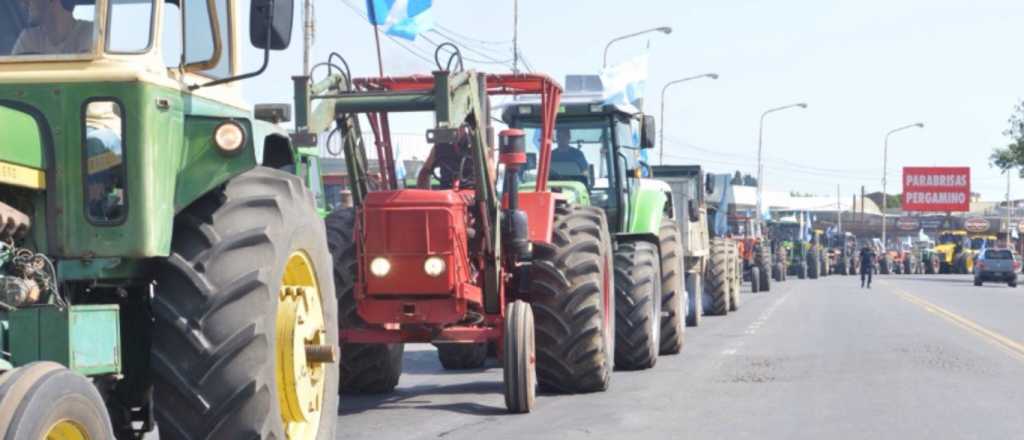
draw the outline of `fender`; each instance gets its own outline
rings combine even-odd
[[[641,179],[639,187],[632,199],[630,212],[632,213],[626,233],[631,234],[649,234],[658,235],[668,201],[667,194],[672,191],[665,182],[648,179]]]

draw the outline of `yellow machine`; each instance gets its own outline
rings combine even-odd
[[[964,245],[967,240],[967,232],[963,230],[947,230],[940,233],[937,244],[934,249],[939,258],[940,265],[939,269],[939,273],[968,273],[966,269],[965,254],[964,250],[970,247]]]
[[[998,236],[991,234],[972,234],[970,237],[970,247],[964,251],[966,255],[965,261],[966,265],[964,273],[973,273],[973,269],[974,261],[980,253],[981,249],[995,247],[998,245]]]

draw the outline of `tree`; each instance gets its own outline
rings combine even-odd
[[[1006,171],[1016,168],[1020,177],[1024,178],[1024,101],[1015,104],[1013,112],[1007,120],[1008,128],[1002,133],[1010,139],[1010,141],[1004,148],[996,148],[990,156],[990,164],[1004,171]]]

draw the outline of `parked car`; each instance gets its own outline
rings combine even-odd
[[[973,268],[974,280],[974,286],[980,286],[986,281],[996,281],[1005,282],[1011,287],[1016,287],[1017,283],[1017,273],[1020,268],[1020,262],[1010,250],[1006,249],[987,249],[978,255]]]

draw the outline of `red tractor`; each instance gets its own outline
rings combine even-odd
[[[372,78],[347,81],[336,73],[334,86],[317,83],[307,101],[320,102],[320,111],[332,112],[343,141],[354,207],[338,209],[326,218],[340,308],[342,393],[381,393],[391,391],[399,382],[404,342],[434,343],[443,366],[448,369],[481,368],[488,354],[488,346],[495,347],[504,369],[505,399],[509,412],[528,413],[533,405],[536,385],[564,393],[606,390],[613,366],[614,319],[610,240],[603,211],[571,204],[547,188],[552,130],[562,88],[547,76],[528,74],[491,74],[442,70],[427,76]],[[433,111],[437,125],[426,131],[426,139],[435,146],[427,165],[435,165],[430,189],[403,189],[397,178],[389,131],[388,112]],[[492,161],[488,95],[540,94],[542,100],[543,123],[538,157],[527,153],[524,132],[507,129],[500,134],[499,162],[503,165],[503,189],[499,195]],[[382,177],[376,188],[366,177],[369,169],[356,115],[365,114],[373,129]],[[537,176],[533,190],[520,192],[519,186],[531,175]]]

